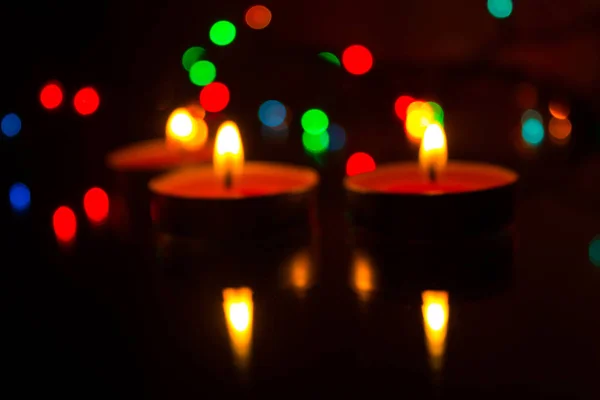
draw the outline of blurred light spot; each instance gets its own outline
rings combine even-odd
[[[442,108],[438,103],[434,102],[427,102],[433,113],[433,122],[436,122],[442,126],[443,126],[444,122],[444,112]]]
[[[231,22],[224,20],[215,23],[211,28],[209,33],[210,39],[213,43],[219,46],[224,46],[229,44],[235,39],[236,35],[236,28]]]
[[[559,119],[554,117],[549,120],[548,131],[552,138],[557,139],[559,143],[566,140],[570,136],[572,129],[571,122],[567,119]]]
[[[522,83],[517,86],[516,95],[516,101],[519,107],[523,109],[530,109],[536,107],[538,99],[538,95],[537,90],[532,84],[526,83]]]
[[[598,235],[590,242],[588,251],[589,255],[589,258],[592,264],[597,267],[600,267],[600,235]]]
[[[329,135],[327,131],[322,132],[317,134],[307,133],[309,132],[303,132],[302,139],[303,145],[306,151],[315,154],[324,152],[329,146]]]
[[[79,90],[76,94],[74,98],[74,106],[76,110],[80,115],[85,116],[93,114],[97,110],[99,106],[100,100],[99,96],[97,92],[94,88],[90,87],[86,87]]]
[[[526,121],[531,119],[535,119],[541,123],[543,123],[543,119],[541,115],[538,111],[532,109],[528,109],[530,110],[526,110],[522,115],[521,120],[522,125]]]
[[[191,151],[199,149],[205,144],[208,137],[208,130],[206,122],[202,118],[197,118],[189,112],[189,108],[178,108],[173,111],[167,120],[166,129],[167,142],[170,147],[174,149],[178,149],[183,148]],[[199,110],[204,111],[201,107],[198,107]]]
[[[203,61],[198,61],[193,64],[189,71],[189,75],[190,81],[194,84],[198,86],[204,86],[209,84],[215,80],[216,76],[216,68],[213,63],[207,60],[201,60]]]
[[[568,104],[564,102],[553,101],[549,103],[549,110],[551,114],[554,118],[561,119],[565,119],[569,116],[570,110],[570,108]]]
[[[190,105],[186,107],[188,111],[192,116],[193,117],[198,120],[203,120],[205,117],[206,112],[200,105],[196,104],[190,104]]]
[[[201,89],[200,98],[200,104],[206,111],[211,112],[219,112],[225,109],[229,102],[230,98],[230,94],[229,90],[225,84],[218,82],[213,82]]]
[[[377,284],[376,273],[371,260],[362,252],[358,250],[354,252],[353,261],[351,282],[351,286],[361,301],[365,303],[368,302],[376,288]]]
[[[355,75],[361,75],[367,73],[372,68],[373,62],[373,58],[369,50],[365,47],[361,45],[352,45],[345,49],[342,55],[342,63],[348,72]]]
[[[269,127],[275,127],[281,125],[285,121],[287,113],[286,107],[280,102],[276,100],[269,100],[260,105],[258,114],[260,121],[265,125]]]
[[[62,103],[63,97],[63,92],[59,84],[55,83],[47,83],[42,89],[40,93],[40,101],[43,107],[47,109],[54,109],[58,107]]]
[[[409,140],[414,143],[418,143],[423,136],[426,129],[431,123],[435,121],[433,109],[431,107],[428,103],[420,101],[415,101],[408,105],[405,123],[405,129]]]
[[[501,19],[506,18],[511,15],[513,9],[513,5],[512,0],[488,0],[487,5],[489,13],[496,18]]]
[[[76,217],[74,213],[70,208],[65,206],[60,206],[55,212],[53,216],[53,228],[56,236],[59,241],[64,242],[69,242],[73,240],[76,234],[77,228],[77,224]]]
[[[20,132],[22,126],[20,118],[14,113],[10,113],[5,115],[2,120],[0,124],[1,129],[4,135],[9,136],[7,137],[12,137],[16,135]]]
[[[544,128],[542,122],[536,119],[532,118],[525,121],[522,125],[521,133],[523,138],[525,142],[533,146],[539,145],[542,141],[544,137]]]
[[[266,7],[262,5],[256,5],[249,8],[245,16],[245,20],[250,28],[258,30],[266,28],[270,24],[272,16],[271,11]]]
[[[343,127],[336,123],[332,123],[327,130],[329,134],[329,151],[338,151],[342,149],[345,145],[346,141],[346,133]]]
[[[12,209],[17,212],[21,212],[27,210],[30,205],[30,189],[24,184],[19,182],[12,185],[9,190],[9,198]]]
[[[394,109],[397,116],[400,120],[405,121],[407,113],[407,109],[411,103],[412,103],[416,100],[412,97],[407,95],[400,95],[396,100],[394,105]]]
[[[329,120],[327,115],[322,110],[318,109],[310,109],[304,113],[301,119],[301,124],[305,132],[312,134],[319,134],[327,130],[329,124]]]
[[[319,57],[332,64],[337,66],[341,66],[341,63],[338,57],[334,54],[330,52],[321,52],[320,54],[319,52]]]
[[[373,158],[369,154],[362,152],[357,152],[350,156],[347,162],[346,167],[346,173],[348,176],[352,176],[363,173],[373,171],[376,169],[376,164]]]
[[[109,211],[109,198],[106,192],[100,188],[96,187],[88,190],[84,197],[84,209],[89,220],[95,223],[99,223],[103,222],[107,218]]]
[[[245,287],[241,288],[227,288],[223,290],[223,308],[225,315],[230,343],[236,365],[240,369],[245,372],[249,365],[251,353],[251,349],[253,324],[253,316],[254,306],[252,296],[252,289]]]
[[[192,46],[185,51],[182,57],[182,64],[185,70],[188,71],[191,69],[192,65],[203,58],[206,52],[205,48],[198,46]]]

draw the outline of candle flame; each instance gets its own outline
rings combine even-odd
[[[444,291],[424,291],[422,294],[422,300],[423,304],[422,309],[426,342],[430,365],[434,372],[438,372],[442,369],[449,315],[448,292]]]
[[[244,161],[244,151],[239,130],[236,124],[231,121],[226,121],[218,128],[214,150],[213,161],[214,172],[221,178],[226,179],[228,175],[231,178],[242,173]]]
[[[196,150],[202,147],[206,142],[208,135],[208,129],[205,121],[200,118],[195,118],[187,108],[177,108],[170,115],[166,125],[166,133],[167,143],[170,148],[175,149]]]
[[[250,288],[245,287],[236,289],[232,288],[223,289],[223,307],[227,324],[227,328],[231,346],[235,362],[240,368],[245,369],[248,365],[250,359],[252,335],[253,315],[253,307],[252,292]]]
[[[433,123],[428,126],[424,134],[419,153],[419,160],[421,168],[428,172],[432,170],[437,173],[441,172],[447,163],[448,156],[447,151],[446,136],[443,128],[439,124]]]

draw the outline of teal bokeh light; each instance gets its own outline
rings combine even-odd
[[[492,16],[499,19],[503,19],[508,17],[512,14],[513,8],[513,4],[512,0],[488,0],[487,5],[488,10]]]
[[[589,246],[589,250],[588,250],[590,262],[596,267],[600,267],[600,235],[598,235],[590,242]]]
[[[524,141],[530,145],[535,146],[539,145],[542,141],[544,137],[544,128],[542,122],[534,118],[530,118],[523,122],[521,131]]]

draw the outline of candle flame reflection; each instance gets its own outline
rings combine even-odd
[[[446,136],[443,127],[437,123],[433,123],[428,126],[424,134],[419,153],[419,162],[422,169],[428,172],[432,169],[437,173],[441,172],[447,163],[448,158],[447,149]]]
[[[166,131],[167,145],[172,149],[183,149],[192,151],[200,148],[206,143],[208,136],[208,129],[206,123],[203,119],[194,117],[188,109],[184,108],[177,108],[170,115],[166,125]]]
[[[360,251],[354,252],[354,257],[352,270],[351,285],[353,289],[357,294],[362,302],[367,303],[370,299],[376,287],[376,278],[374,269],[370,259]]]
[[[424,322],[424,327],[427,349],[429,358],[429,362],[433,372],[440,372],[442,368],[446,341],[449,313],[448,292],[444,291],[424,291],[422,294],[422,311]]]
[[[252,297],[252,292],[250,288],[244,287],[242,288],[228,288],[223,290],[223,307],[225,315],[230,343],[236,364],[242,369],[246,369],[250,360],[252,336],[253,318],[253,313],[254,309]]]
[[[312,285],[313,281],[312,261],[309,251],[303,250],[294,255],[292,258],[289,269],[289,283],[298,295],[300,297],[304,296],[306,292]]]
[[[232,178],[242,173],[244,161],[244,152],[241,138],[239,130],[236,124],[231,121],[226,121],[219,127],[216,138],[213,157],[213,165],[215,173],[221,178],[225,179],[228,176]]]

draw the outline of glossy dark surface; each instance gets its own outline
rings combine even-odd
[[[92,394],[119,397],[173,399],[242,395],[250,397],[385,397],[490,399],[523,398],[596,398],[600,358],[600,269],[593,266],[588,257],[589,242],[600,233],[600,131],[598,119],[587,102],[563,87],[540,83],[537,109],[548,119],[547,102],[556,95],[569,99],[573,132],[569,145],[557,146],[547,138],[538,149],[523,149],[518,130],[522,111],[515,103],[515,92],[525,77],[486,66],[449,70],[437,67],[407,69],[388,62],[360,80],[312,57],[315,51],[241,33],[234,57],[224,49],[212,49],[223,79],[236,95],[225,115],[207,117],[211,134],[225,117],[237,120],[243,133],[248,159],[284,161],[313,166],[320,171],[319,222],[312,233],[290,231],[265,241],[201,241],[171,237],[128,224],[124,216],[115,219],[120,223],[94,227],[86,221],[82,201],[85,191],[96,184],[111,190],[111,212],[115,212],[116,185],[102,163],[107,152],[120,145],[161,135],[170,109],[198,96],[179,65],[180,42],[160,66],[153,65],[130,84],[138,53],[123,58],[123,73],[114,60],[131,50],[142,33],[134,34],[110,59],[110,46],[91,40],[84,43],[88,52],[79,56],[64,49],[65,58],[15,80],[2,98],[3,110],[19,108],[25,129],[14,139],[0,138],[2,194],[16,181],[26,182],[32,191],[32,206],[26,214],[14,214],[4,194],[1,203],[3,332],[7,335],[2,347],[6,386],[24,395],[41,393],[88,399]],[[439,101],[444,106],[450,158],[492,162],[515,169],[521,176],[516,199],[516,220],[509,230],[493,236],[462,238],[458,234],[433,244],[408,240],[401,224],[397,228],[403,239],[357,230],[350,225],[341,183],[347,157],[355,151],[367,151],[379,162],[417,159],[417,150],[408,145],[402,127],[392,112],[394,97],[407,92]],[[250,370],[241,375],[232,362],[222,305],[222,288],[248,286],[254,291],[253,351]],[[450,314],[444,371],[438,375],[431,373],[426,354],[420,292],[425,289],[450,290]],[[348,131],[348,143],[343,151],[314,157],[303,152],[298,117],[310,107],[321,107]],[[79,118],[66,103],[60,112],[48,113],[39,107],[36,96],[40,85],[59,75],[70,93],[87,82],[97,85],[102,97],[101,109],[90,118]],[[294,116],[287,140],[271,141],[261,137],[256,113],[262,101],[276,97],[290,107]],[[58,246],[51,229],[52,213],[60,204],[72,206],[78,218],[78,234],[71,247]],[[372,259],[374,290],[368,295],[357,293],[353,275],[357,254]],[[306,290],[295,289],[292,280],[294,255],[305,253]],[[92,57],[94,48],[107,58],[95,69],[82,68]],[[118,29],[109,43],[118,42]]]

